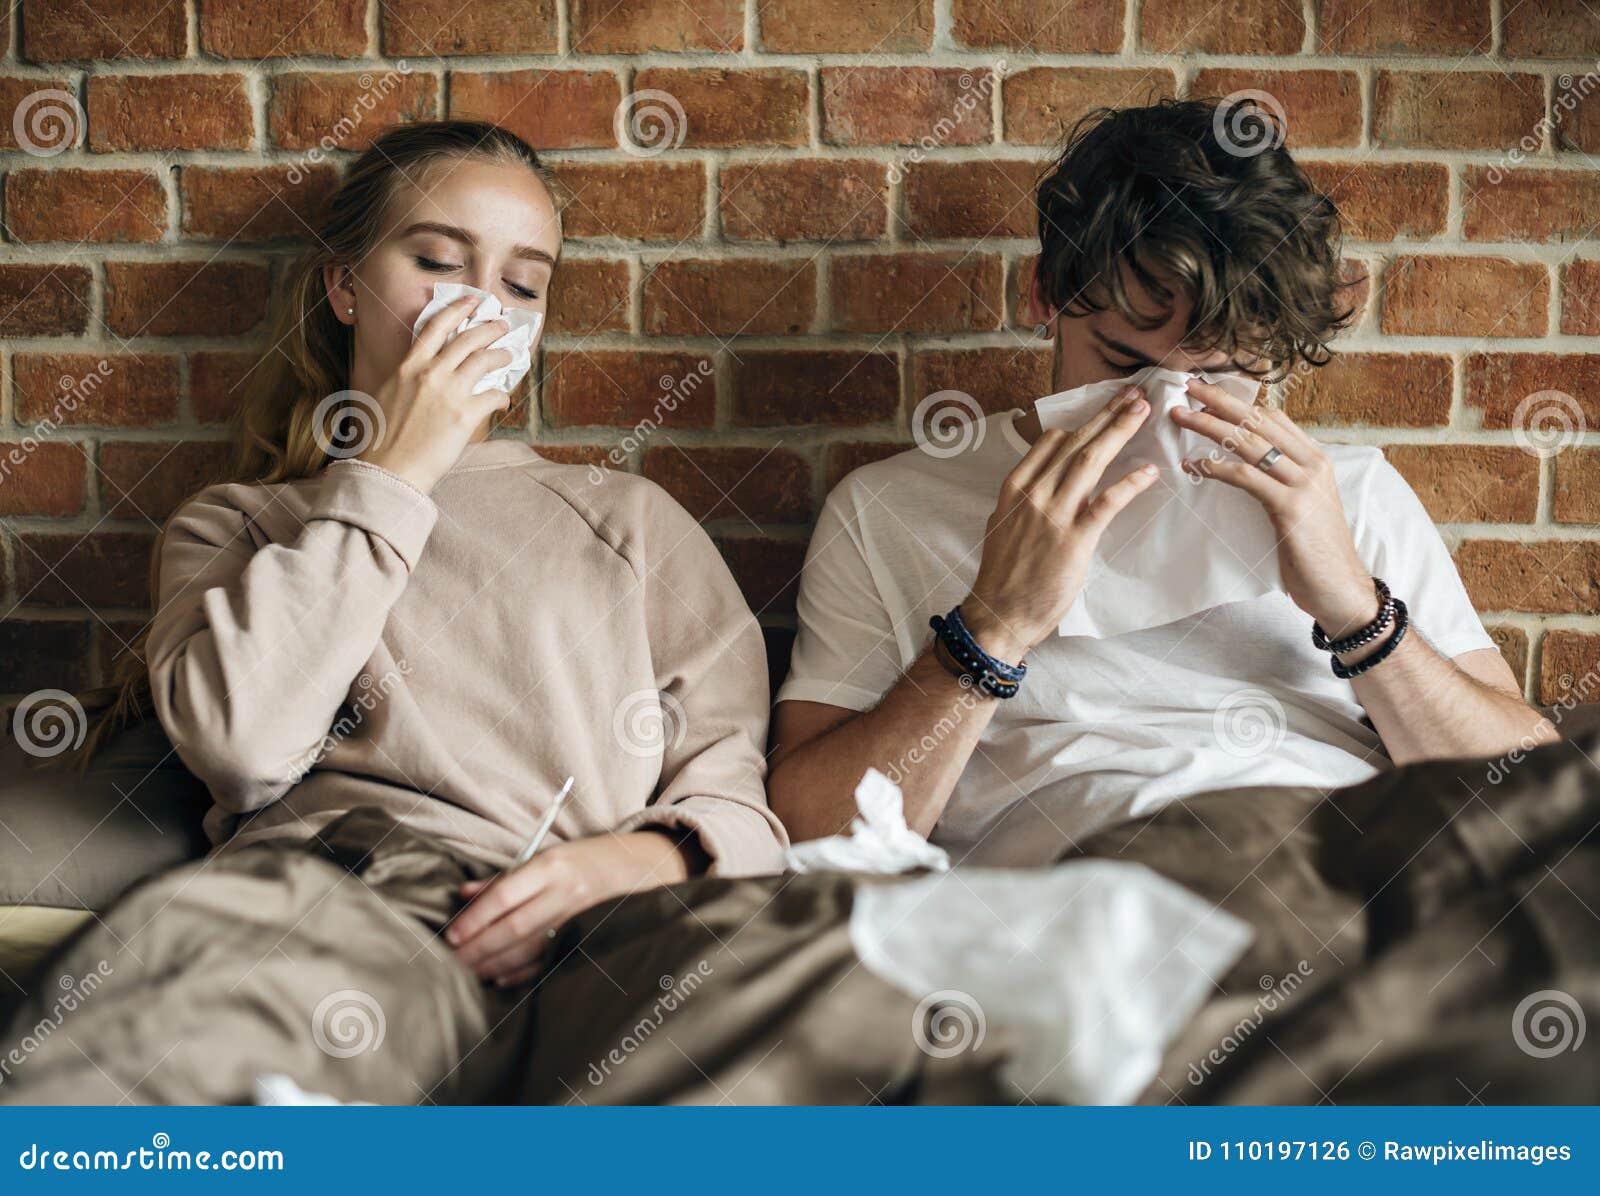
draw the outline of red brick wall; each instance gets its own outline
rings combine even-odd
[[[21,460],[0,475],[0,515],[9,531],[0,560],[0,692],[90,682],[146,613],[145,554],[158,523],[215,461],[239,367],[260,344],[272,283],[340,162],[386,121],[445,114],[497,118],[549,152],[575,195],[527,432],[547,451],[589,461],[607,456],[661,481],[707,522],[765,621],[788,620],[812,516],[829,487],[851,466],[910,443],[918,400],[938,389],[963,389],[992,411],[1044,393],[1048,363],[1016,305],[1032,253],[1030,174],[1065,122],[1089,105],[1259,88],[1283,108],[1290,142],[1349,216],[1349,255],[1373,280],[1344,359],[1283,396],[1293,413],[1329,437],[1384,444],[1443,526],[1471,590],[1533,696],[1553,701],[1600,659],[1600,423],[1599,179],[1587,154],[1600,152],[1600,19],[1583,0],[457,0],[20,0],[0,30],[4,243],[0,250],[0,436]],[[47,88],[69,93],[67,133],[36,128],[19,147],[11,118]],[[627,94],[666,92],[667,128],[641,121],[637,142],[619,148],[616,109]],[[1554,456],[1526,452],[1529,395],[1548,423],[1572,425]],[[28,438],[66,392],[82,400],[42,444]]]

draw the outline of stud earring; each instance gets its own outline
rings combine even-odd
[[[1040,323],[1035,326],[1034,332],[1037,339],[1044,340],[1050,339],[1050,329],[1048,324],[1044,323]]]

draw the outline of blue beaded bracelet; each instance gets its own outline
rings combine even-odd
[[[933,615],[928,622],[961,672],[957,674],[975,684],[986,693],[999,699],[1014,696],[1027,672],[1026,664],[1011,665],[985,652],[965,625],[958,605],[944,616]]]

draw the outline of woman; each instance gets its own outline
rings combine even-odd
[[[562,240],[554,183],[526,143],[492,124],[443,120],[392,129],[355,162],[331,201],[315,246],[290,271],[276,328],[238,415],[239,453],[232,481],[208,487],[176,511],[156,548],[156,612],[143,647],[149,673],[129,679],[113,721],[127,716],[145,689],[176,751],[210,789],[212,856],[135,890],[59,962],[68,968],[115,956],[113,979],[73,1021],[78,1051],[47,1047],[0,1097],[22,1101],[127,1099],[243,1100],[268,1057],[306,1086],[376,1101],[418,1099],[509,1014],[477,981],[512,989],[536,977],[566,919],[596,901],[704,873],[738,875],[780,870],[785,840],[762,795],[768,695],[761,634],[712,543],[689,515],[645,478],[547,461],[519,439],[488,439],[510,395],[474,386],[513,357],[490,344],[509,330],[497,319],[450,337],[478,300],[459,299],[412,333],[438,282],[464,283],[495,295],[506,308],[545,313]],[[411,1027],[400,1050],[329,1054],[326,998],[351,991],[374,1001],[390,1031],[397,1016]],[[568,775],[574,786],[540,853],[514,865]],[[157,996],[134,1032],[125,1006]],[[311,1017],[261,1017],[286,1002]]]

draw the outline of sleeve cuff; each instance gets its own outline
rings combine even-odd
[[[386,540],[411,570],[415,566],[439,513],[431,497],[401,477],[381,467],[353,458],[335,460],[325,467],[321,488],[307,517],[342,521]]]
[[[671,830],[678,829],[693,832],[710,862],[705,875],[719,877],[766,875],[782,872],[785,866],[784,850],[786,837],[763,812],[717,798],[703,799],[717,803],[716,817],[692,807],[693,798],[662,806],[651,806],[630,816],[614,829],[618,834],[647,829]]]

